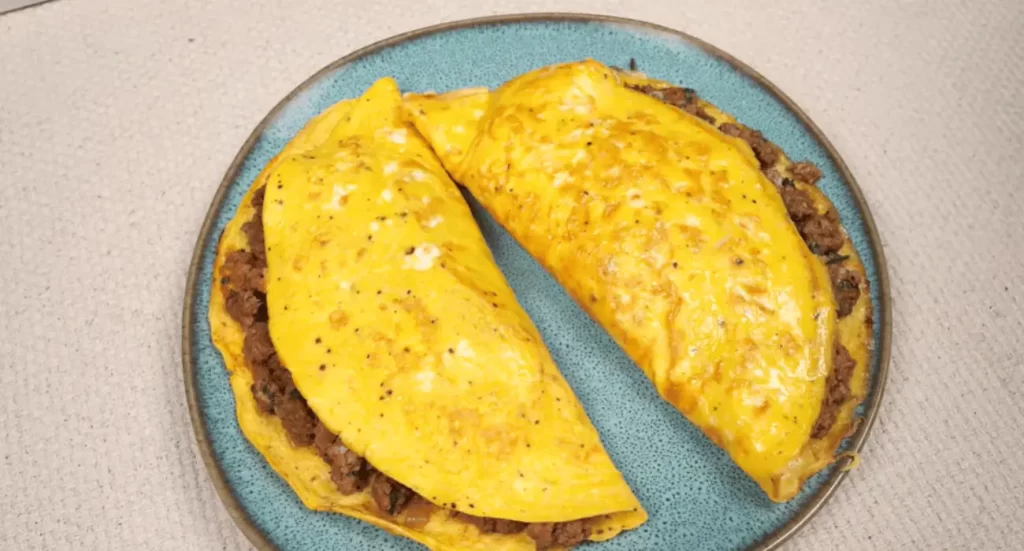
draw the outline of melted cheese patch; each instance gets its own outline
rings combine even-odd
[[[441,256],[441,252],[435,245],[427,243],[414,248],[411,254],[406,254],[403,264],[403,269],[411,269],[419,271],[423,271],[428,270],[434,266],[435,259]]]

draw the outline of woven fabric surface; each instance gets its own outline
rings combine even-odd
[[[713,43],[753,66],[793,98],[827,134],[857,177],[879,227],[892,278],[893,350],[889,384],[878,421],[858,467],[819,515],[786,546],[794,550],[865,549],[1018,549],[1024,546],[1024,460],[1018,428],[1024,421],[1024,220],[1019,202],[1024,196],[1023,3],[1011,0],[978,3],[921,1],[837,3],[797,0],[784,3],[571,0],[508,2],[455,0],[378,4],[343,2],[61,0],[0,16],[0,420],[0,549],[249,549],[207,479],[193,440],[181,378],[181,309],[186,274],[197,232],[226,167],[254,126],[292,88],[321,67],[355,49],[400,32],[456,19],[509,12],[574,11],[626,16],[678,28]]]

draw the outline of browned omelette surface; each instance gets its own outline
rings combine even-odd
[[[503,550],[564,549],[587,539],[601,541],[642,523],[647,516],[603,449],[596,432],[498,270],[464,200],[419,135],[400,115],[400,97],[393,79],[381,79],[359,99],[339,102],[309,123],[259,175],[223,233],[218,248],[209,314],[213,340],[230,371],[240,427],[247,438],[309,508],[346,514],[439,550]]]
[[[870,331],[870,306],[863,268],[830,203],[813,185],[818,169],[805,163],[793,163],[776,147],[689,91],[588,61],[542,68],[515,79],[497,90],[469,89],[440,95],[409,94],[405,108],[450,171],[610,334],[645,372],[663,396],[721,446],[775,501],[794,497],[804,480],[833,461],[837,444],[853,427],[853,410],[866,394]]]

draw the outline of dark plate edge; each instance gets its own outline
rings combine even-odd
[[[267,126],[292,99],[325,75],[366,55],[405,41],[442,32],[477,26],[506,23],[548,21],[598,22],[645,28],[670,35],[692,44],[723,60],[767,90],[788,108],[823,146],[849,188],[865,226],[876,263],[881,311],[874,314],[881,325],[880,342],[873,344],[880,365],[870,388],[864,417],[852,439],[849,451],[858,452],[862,449],[878,415],[886,387],[891,353],[891,304],[887,265],[877,228],[861,189],[841,156],[821,130],[793,100],[757,71],[730,54],[700,39],[678,30],[643,21],[613,16],[579,13],[557,13],[553,12],[488,16],[439,24],[399,34],[359,49],[327,65],[305,80],[274,106],[252,131],[229,166],[207,212],[195,244],[186,282],[182,323],[182,346],[183,378],[190,419],[199,451],[211,482],[233,521],[257,549],[268,551],[277,549],[255,525],[236,498],[211,448],[207,428],[200,412],[191,346],[195,313],[193,307],[204,246],[211,237],[211,230],[229,189],[249,152]],[[748,550],[767,551],[777,549],[818,513],[846,477],[845,467],[852,461],[844,456],[822,487],[792,519]]]

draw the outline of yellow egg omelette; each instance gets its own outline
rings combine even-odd
[[[726,452],[775,502],[794,498],[807,478],[834,461],[838,444],[854,426],[854,409],[866,394],[871,316],[864,270],[829,201],[813,185],[821,173],[810,163],[791,163],[775,145],[685,89],[589,61],[545,67],[518,77],[496,90],[470,89],[442,94],[408,94],[404,108],[452,174],[627,352],[665,398]]]
[[[230,373],[239,423],[246,437],[309,508],[352,516],[436,550],[510,551],[569,548],[585,540],[601,541],[644,523],[647,515],[605,451],[597,433],[498,269],[462,196],[416,129],[402,117],[400,92],[392,79],[381,79],[361,97],[336,104],[309,123],[259,175],[220,238],[209,314],[212,336]]]

